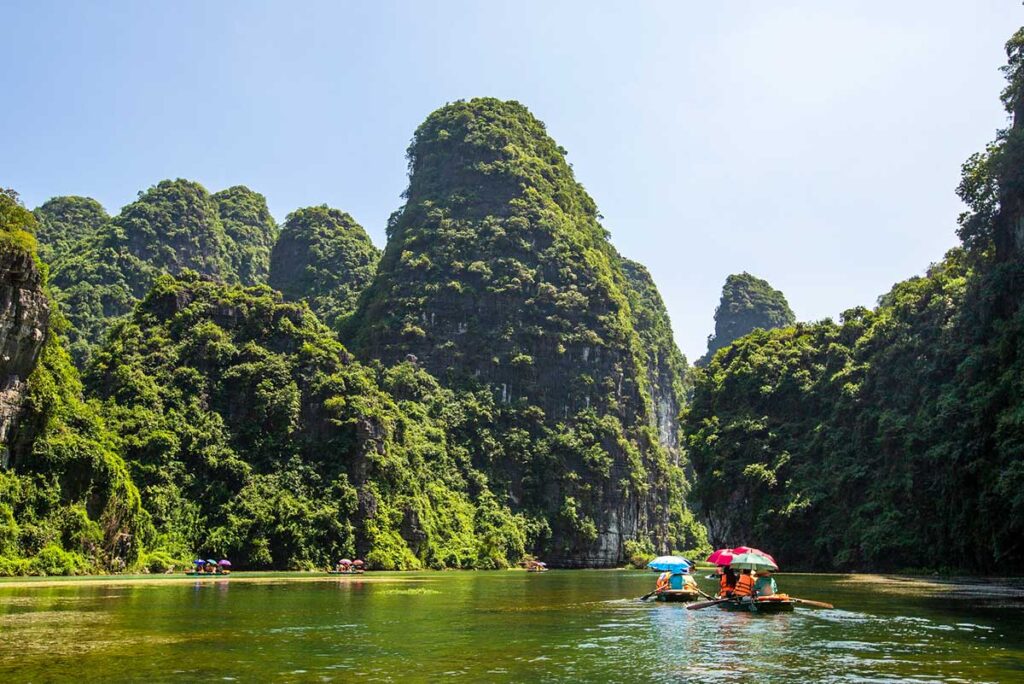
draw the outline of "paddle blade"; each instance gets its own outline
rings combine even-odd
[[[791,599],[799,603],[827,609],[833,609],[834,605],[829,603],[797,598]]]
[[[717,599],[719,600],[701,602],[688,604],[687,607],[688,610],[698,610],[722,603],[731,599]]]

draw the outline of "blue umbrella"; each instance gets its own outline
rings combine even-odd
[[[193,561],[194,564],[198,566],[205,565],[206,561],[199,559],[197,559]]]
[[[686,574],[694,564],[689,560],[679,556],[663,556],[653,559],[648,565],[648,567],[658,571],[675,573],[680,574]]]

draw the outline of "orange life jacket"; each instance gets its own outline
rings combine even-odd
[[[661,591],[668,588],[670,583],[671,572],[665,572],[658,576],[656,586],[657,590]]]
[[[734,591],[734,595],[740,597],[752,595],[754,588],[754,578],[750,575],[744,574],[739,577]]]

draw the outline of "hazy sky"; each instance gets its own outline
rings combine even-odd
[[[959,165],[1007,122],[998,100],[1004,43],[1024,19],[1018,0],[595,2],[166,2],[0,2],[2,86],[0,101],[0,186],[16,188],[30,208],[57,194],[95,196],[112,214],[161,178],[194,178],[213,191],[241,183],[263,193],[278,220],[297,207],[325,203],[349,211],[383,247],[385,223],[406,184],[405,148],[416,126],[434,109],[452,100],[488,95],[524,102],[568,152],[578,178],[593,196],[621,253],[648,265],[666,301],[679,345],[691,360],[703,353],[723,281],[728,274],[748,270],[783,290],[800,320],[820,319],[856,305],[870,305],[895,282],[920,273],[955,243]]]

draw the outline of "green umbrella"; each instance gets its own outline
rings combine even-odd
[[[770,559],[760,554],[749,552],[734,556],[730,564],[733,569],[758,571],[759,570],[777,570],[778,566]]]

